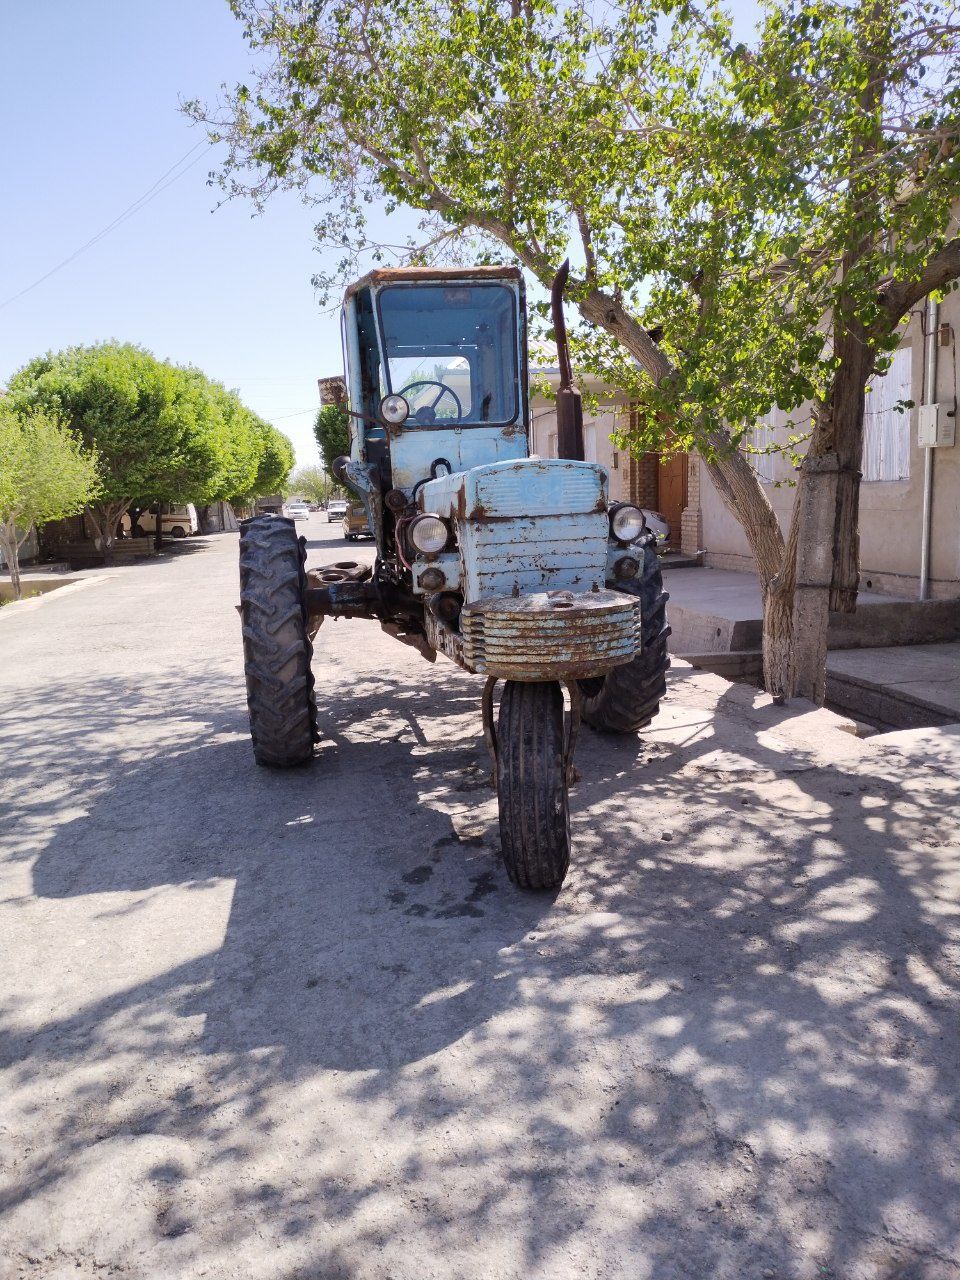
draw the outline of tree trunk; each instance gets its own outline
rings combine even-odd
[[[116,527],[132,503],[129,499],[122,501],[90,506],[85,509],[85,513],[94,529],[96,539],[99,541],[105,567],[114,564],[114,549],[116,541]]]
[[[743,455],[734,449],[728,434],[717,428],[706,436],[716,455],[707,465],[724,506],[743,528],[751,549],[761,590],[764,622],[763,658],[765,686],[778,702],[790,695],[790,666],[793,590],[793,574],[778,580],[785,563],[785,542],[776,515],[756,475]],[[675,368],[646,331],[616,299],[594,288],[577,304],[585,319],[612,334],[636,359],[656,384],[669,378]]]
[[[875,367],[875,350],[869,336],[858,321],[838,321],[834,344],[838,365],[828,395],[814,408],[815,428],[801,469],[793,521],[798,549],[796,598],[794,606],[793,693],[821,704],[825,697],[826,659],[830,611],[854,612],[859,582],[858,508],[863,444],[865,387]]]
[[[0,544],[11,580],[15,599],[19,601],[22,597],[21,578],[19,564],[19,545],[16,534],[16,527],[11,519],[0,524]]]

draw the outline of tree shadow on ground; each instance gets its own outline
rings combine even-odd
[[[164,1206],[150,1247],[168,1275],[229,1266],[236,1250],[266,1237],[273,1253],[252,1274],[275,1276],[564,1275],[857,1277],[937,1280],[960,1275],[956,1020],[960,980],[952,823],[957,789],[936,788],[885,752],[832,762],[774,737],[791,713],[768,708],[759,722],[739,692],[718,682],[713,706],[687,672],[670,682],[681,728],[625,742],[583,735],[574,800],[575,866],[560,898],[517,894],[502,875],[479,728],[477,683],[447,667],[415,681],[329,664],[318,685],[324,743],[312,768],[282,775],[254,769],[235,689],[208,676],[136,690],[118,681],[64,690],[72,714],[58,718],[48,693],[0,721],[15,781],[44,776],[43,791],[22,790],[14,827],[41,900],[86,900],[88,914],[124,912],[131,943],[158,894],[196,892],[233,885],[220,943],[105,994],[64,1017],[9,1009],[6,1059],[20,1127],[33,1137],[4,1193],[8,1210],[69,1187],[80,1163],[120,1136],[160,1135],[196,1150],[205,1178],[162,1159],[145,1175]],[[25,712],[47,721],[46,742],[12,742]],[[43,1140],[34,1132],[43,1098]]]

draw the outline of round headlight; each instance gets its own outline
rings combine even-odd
[[[381,400],[380,411],[384,420],[392,425],[401,425],[409,415],[410,410],[408,402],[401,394],[391,394],[386,396]]]
[[[626,543],[634,541],[643,531],[645,527],[645,521],[642,511],[638,508],[629,504],[622,504],[612,510],[610,520],[612,534],[618,541]]]
[[[446,524],[436,515],[427,514],[417,517],[410,526],[409,536],[412,544],[416,550],[424,554],[435,554],[441,552],[448,541],[448,530]]]

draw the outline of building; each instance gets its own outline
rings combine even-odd
[[[631,411],[629,403],[622,394],[610,391],[588,376],[579,379],[579,384],[593,409],[584,411],[584,451],[586,460],[600,463],[608,471],[611,501],[628,501],[663,515],[672,530],[668,547],[695,556],[699,550],[699,460],[683,453],[662,457],[655,453],[646,453],[638,457],[618,448],[611,437],[630,428]],[[557,431],[555,402],[550,395],[534,390],[531,401],[531,427],[530,452],[543,457],[557,457]],[[559,385],[559,369],[551,367],[532,369],[531,385],[547,383],[554,392]],[[696,505],[691,509],[691,494]]]
[[[941,303],[929,343],[925,344],[927,312],[923,306],[914,311],[888,371],[874,379],[867,397],[860,505],[860,553],[862,586],[877,592],[916,599],[920,584],[926,453],[931,453],[930,500],[929,595],[935,599],[960,595],[960,450],[955,444],[926,449],[918,440],[924,388],[925,345],[935,366],[935,402],[940,405],[939,422],[948,433],[956,421],[958,389],[957,333],[960,328],[960,294],[953,292]],[[753,564],[741,525],[725,510],[703,463],[696,462],[702,476],[698,489],[701,546],[706,566],[750,571]],[[789,522],[794,502],[793,469],[785,453],[747,453],[785,531]],[[799,428],[787,426],[787,415],[775,409],[751,433],[750,444],[759,451],[782,443]],[[802,423],[803,413],[796,413],[793,422]]]
[[[920,592],[926,453],[932,454],[929,482],[930,522],[928,594],[934,599],[960,596],[960,446],[945,444],[929,450],[918,442],[924,387],[925,348],[935,366],[935,396],[940,427],[948,437],[956,421],[959,376],[957,335],[960,330],[960,293],[954,291],[941,302],[929,343],[925,343],[927,309],[921,306],[911,317],[888,371],[874,379],[867,397],[860,507],[860,553],[862,587],[883,594],[915,598]],[[585,454],[609,470],[612,499],[628,500],[662,513],[672,528],[671,548],[699,558],[708,567],[753,572],[753,562],[742,527],[723,505],[704,462],[694,453],[661,459],[656,453],[634,458],[616,448],[609,436],[629,426],[630,407],[624,398],[586,379],[583,390],[600,401],[594,414],[585,414]],[[809,412],[797,411],[791,418],[775,409],[749,434],[746,452],[786,532],[795,498],[794,470],[786,453],[768,451],[801,431]],[[556,418],[552,399],[533,395],[531,452],[556,457]],[[535,375],[556,387],[560,382],[557,369],[535,370]]]

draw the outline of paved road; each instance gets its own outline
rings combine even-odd
[[[88,585],[0,615],[3,1079],[0,1089],[0,1277],[250,1280],[671,1280],[675,1278],[955,1280],[960,1276],[960,1159],[957,1018],[960,971],[956,761],[849,738],[829,714],[778,711],[763,696],[679,666],[663,714],[640,740],[583,736],[574,801],[575,868],[558,896],[516,893],[498,865],[495,803],[485,778],[476,681],[441,661],[432,667],[364,622],[324,625],[316,665],[323,743],[311,768],[286,774],[257,770],[247,741],[236,613],[235,537],[193,540],[165,561],[91,575]],[[343,558],[336,529],[312,520],[312,561]]]

